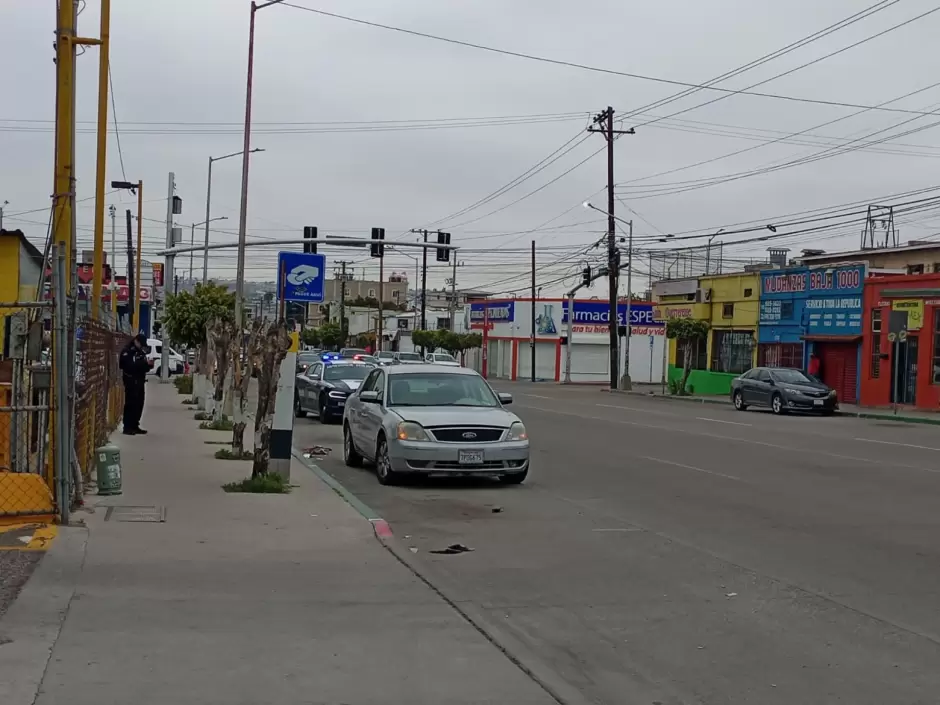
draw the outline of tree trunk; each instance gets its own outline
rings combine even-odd
[[[222,409],[222,404],[224,396],[224,383],[229,365],[233,358],[231,351],[234,328],[233,324],[215,320],[211,326],[210,334],[216,358],[213,400],[213,421],[221,421]]]
[[[258,354],[258,342],[263,322],[257,319],[253,322],[251,332],[247,344],[244,348],[244,355],[240,344],[235,351],[235,364],[233,370],[234,380],[232,406],[233,429],[232,446],[232,452],[240,457],[244,452],[244,434],[247,423],[246,417],[247,401],[248,392],[253,374],[257,368]],[[243,342],[240,338],[239,343]]]
[[[258,403],[255,417],[254,452],[252,477],[264,475],[268,473],[270,454],[270,437],[273,424],[276,397],[280,376],[280,367],[291,345],[291,339],[284,320],[270,325],[254,349],[258,350],[257,364],[258,374]]]
[[[678,391],[678,395],[684,395],[686,392],[686,385],[691,371],[692,357],[692,341],[685,341],[683,356],[683,367],[681,381]]]

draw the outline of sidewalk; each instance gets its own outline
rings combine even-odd
[[[904,408],[899,409],[896,414],[892,409],[862,407],[855,405],[842,403],[836,415],[896,421],[912,423],[940,425],[940,413],[934,413]],[[662,392],[663,387],[659,384],[637,384],[633,385],[632,391],[626,392],[615,389],[615,393],[624,394],[639,395],[675,401],[710,404],[723,404],[730,405],[731,401],[729,397],[721,396],[677,396]],[[604,390],[609,392],[609,387]]]
[[[5,705],[100,705],[104,703],[266,705],[348,703],[352,705],[509,703],[547,705],[555,701],[376,540],[371,525],[300,463],[293,463],[291,495],[241,495],[222,492],[220,484],[247,476],[251,463],[217,461],[211,456],[221,446],[204,444],[204,440],[226,440],[229,434],[201,431],[171,385],[149,384],[143,424],[149,436],[119,437],[124,471],[124,495],[90,499],[95,511],[87,515],[87,547],[84,528],[66,528],[0,625],[0,701]],[[119,507],[131,507],[133,521],[122,521]]]

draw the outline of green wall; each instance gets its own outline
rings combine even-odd
[[[687,389],[691,389],[690,394],[698,396],[715,396],[730,395],[731,381],[740,375],[700,370],[692,370],[687,381]],[[669,364],[668,377],[670,381],[680,381],[682,376],[682,368]]]

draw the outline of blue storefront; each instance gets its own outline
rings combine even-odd
[[[821,362],[821,376],[824,382],[836,390],[841,401],[854,404],[858,397],[858,375],[862,333],[862,294],[866,271],[863,263],[825,268],[811,268],[802,267],[762,271],[758,335],[758,365],[769,366],[807,368],[810,354],[816,353]]]

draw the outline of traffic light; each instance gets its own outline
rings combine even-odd
[[[590,266],[586,266],[582,272],[582,282],[584,286],[589,286],[591,282],[591,270]]]
[[[303,250],[305,254],[317,254],[317,245],[316,240],[318,236],[318,228],[315,226],[304,226],[303,236],[305,240],[310,240],[310,242],[303,242]]]
[[[377,242],[372,243],[370,254],[373,257],[384,257],[384,242],[380,242],[385,240],[385,228],[372,228],[371,233],[371,238]]]
[[[448,262],[450,258],[450,250],[446,249],[437,249],[436,256],[436,260],[439,262]],[[449,245],[451,241],[451,233],[438,232],[437,239],[438,244],[442,244]]]

